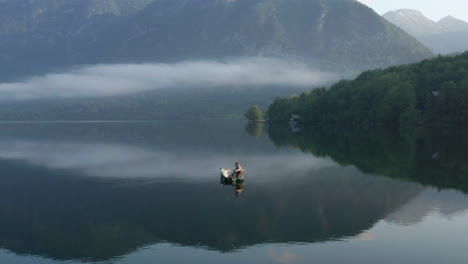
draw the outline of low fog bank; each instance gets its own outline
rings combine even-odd
[[[242,58],[225,61],[206,60],[202,61],[187,61],[170,64],[157,63],[149,64],[126,64],[86,66],[61,73],[48,74],[27,79],[21,82],[7,83],[0,84],[0,100],[4,101],[11,100],[23,100],[57,98],[72,98],[95,97],[122,95],[168,88],[185,87],[207,87],[216,88],[238,86],[248,87],[255,86],[313,87],[337,80],[339,76],[333,73],[320,71],[298,62],[284,59],[255,57],[257,58]]]

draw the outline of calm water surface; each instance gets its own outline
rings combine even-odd
[[[199,263],[468,263],[468,196],[468,137],[463,133],[432,132],[428,134],[415,132],[403,134],[381,131],[352,132],[329,129],[297,129],[295,134],[287,127],[246,126],[242,122],[216,122],[25,123],[0,124],[0,263]],[[246,170],[246,181],[239,186],[220,185],[219,167],[233,167],[238,160]],[[236,188],[243,191],[238,198],[235,194]]]

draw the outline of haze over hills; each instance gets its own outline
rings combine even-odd
[[[170,79],[188,75],[178,69],[194,61],[205,60],[227,63],[230,74],[246,64],[231,64],[239,58],[265,57],[297,62],[299,71],[303,73],[312,67],[310,74],[321,75],[322,71],[337,73],[336,77],[356,75],[363,70],[413,62],[432,56],[428,49],[402,30],[388,22],[365,5],[353,0],[183,0],[81,0],[1,0],[0,8],[0,80],[12,82],[32,74],[67,71],[71,66],[84,65],[154,62],[165,63],[122,75],[120,71],[112,68],[95,72],[94,68],[68,72],[64,75],[45,76],[3,86],[0,92],[0,101],[18,97],[15,91],[21,90],[20,98],[45,99],[62,95],[88,97],[102,96],[102,93],[91,93],[95,86],[86,87],[90,79],[83,80],[82,75],[97,77],[91,80],[105,91],[106,96],[121,95],[123,91],[130,93],[135,90],[142,92],[134,78],[141,81],[140,73],[157,76],[145,80],[149,83],[154,82],[179,86],[181,82]],[[239,89],[243,85],[236,83],[236,90],[229,81],[222,83],[231,88],[219,93],[224,95],[207,99],[206,94],[217,94],[212,92],[197,90],[198,99],[194,99],[192,90],[167,94],[167,88],[164,96],[153,94],[143,110],[137,110],[138,114],[124,114],[125,118],[156,113],[157,118],[171,118],[174,108],[183,107],[186,114],[196,112],[205,117],[213,116],[210,109],[219,109],[213,103],[225,102],[227,97],[236,97],[240,103],[229,104],[230,111],[242,111],[252,103],[266,106],[267,102],[276,96],[285,95],[291,92],[283,82],[279,82],[285,89],[281,92],[269,89],[252,92]],[[38,102],[39,108],[35,107],[34,116],[40,119],[44,112],[58,113],[56,109],[74,109],[72,114],[62,111],[63,118],[76,115],[77,108],[81,114],[88,110],[81,103],[69,102],[52,110],[49,103]],[[219,72],[207,73],[210,68],[201,62],[197,71],[182,81],[183,86],[189,86],[194,82],[198,88],[217,86],[218,82],[199,81],[200,76],[218,77]],[[93,113],[84,114],[87,118],[98,115],[104,111],[111,114],[122,111],[121,103],[114,103],[119,100],[93,102]],[[257,76],[263,75],[253,69],[246,75],[229,76],[228,80],[247,80],[257,86],[266,85],[255,80]],[[276,68],[269,72],[270,76],[296,76],[297,71],[278,74],[278,68],[289,70],[289,63],[280,63],[276,60]],[[304,83],[302,89],[332,81],[330,78],[316,78],[311,82]],[[56,84],[56,78],[69,81],[75,85],[63,85],[59,90],[49,89]],[[142,106],[141,99],[127,99],[125,104]],[[188,109],[180,94],[189,99],[195,109]],[[109,80],[104,77],[117,75],[121,81],[117,88],[113,77]],[[8,116],[18,117],[16,107],[11,107]],[[131,65],[122,67],[127,69],[137,68]],[[21,111],[27,111],[28,107],[20,107]],[[162,105],[171,107],[162,109]],[[32,116],[26,113],[22,116]],[[206,110],[200,111],[201,106]]]
[[[414,36],[420,41],[435,52],[442,54],[448,54],[458,52],[462,52],[468,50],[468,23],[452,16],[448,16],[436,22],[423,15],[420,11],[407,9],[401,9],[399,10],[388,12],[382,16],[392,23],[398,26],[410,34]]]

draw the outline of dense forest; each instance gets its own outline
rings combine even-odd
[[[365,72],[360,75],[354,80],[346,80],[338,82],[329,88],[321,87],[306,91],[299,95],[293,95],[288,98],[276,98],[266,111],[271,122],[285,122],[289,120],[292,114],[301,114],[305,123],[363,126],[379,125],[396,127],[411,126],[421,124],[440,124],[463,125],[468,124],[468,51],[458,56],[452,57],[445,57],[441,56],[415,64],[395,66],[385,69],[378,69]]]

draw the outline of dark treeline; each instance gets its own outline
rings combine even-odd
[[[200,87],[166,89],[156,90],[142,93],[105,97],[71,98],[40,99],[28,101],[0,101],[0,121],[10,121],[79,120],[193,120],[216,119],[240,119],[248,106],[256,104],[265,109],[276,96],[286,96],[291,93],[291,88],[276,86],[274,87],[231,87],[199,88]],[[293,92],[302,92],[304,88],[293,88]]]
[[[388,177],[408,180],[440,188],[453,188],[468,193],[468,135],[465,131],[455,132],[444,129],[422,129],[408,130],[404,133],[389,129],[370,129],[344,130],[337,127],[322,128],[316,127],[306,127],[302,133],[291,133],[289,126],[276,125],[268,129],[268,136],[277,147],[293,147],[317,157],[329,157],[341,165],[346,166],[351,165],[356,167],[364,173],[379,175]]]
[[[383,125],[396,127],[420,124],[444,124],[459,125],[468,123],[468,52],[455,57],[439,57],[421,62],[416,64],[396,66],[386,69],[380,69],[364,72],[357,79],[350,81],[340,81],[328,89],[322,87],[307,91],[299,95],[294,95],[289,98],[277,98],[269,107],[267,113],[272,122],[284,122],[289,120],[292,114],[301,114],[304,122],[313,123],[343,124],[356,126]]]

